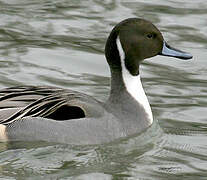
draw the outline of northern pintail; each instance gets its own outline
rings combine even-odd
[[[110,95],[107,101],[103,103],[90,96],[79,92],[53,87],[46,87],[23,86],[7,88],[0,91],[0,137],[1,141],[37,141],[41,140],[51,142],[55,142],[71,144],[96,144],[109,142],[119,138],[142,132],[153,123],[153,116],[149,103],[142,86],[139,69],[143,60],[157,55],[161,55],[174,57],[182,59],[191,59],[192,55],[188,53],[181,51],[171,47],[165,42],[161,33],[151,22],[143,19],[133,18],[129,18],[116,25],[111,32],[107,40],[105,48],[105,55],[111,71],[111,88]]]

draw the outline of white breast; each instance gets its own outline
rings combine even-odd
[[[122,75],[123,79],[126,89],[131,96],[143,107],[148,117],[150,125],[151,123],[152,125],[153,119],[151,108],[146,95],[143,88],[140,77],[140,75],[135,76],[131,75],[129,71],[126,68],[124,60],[125,60],[125,54],[122,47],[119,37],[118,36],[116,42],[120,57],[121,61],[122,71]]]

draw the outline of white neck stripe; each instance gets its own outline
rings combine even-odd
[[[131,96],[141,105],[142,105],[147,115],[148,115],[149,123],[152,124],[153,120],[153,118],[151,108],[146,95],[142,86],[141,79],[140,80],[140,75],[135,76],[131,75],[129,71],[127,69],[125,65],[125,54],[122,47],[119,37],[117,37],[116,41],[118,52],[119,50],[119,55],[121,60],[122,74],[123,79],[126,89]]]

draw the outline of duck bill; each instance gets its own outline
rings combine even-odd
[[[166,56],[173,57],[186,60],[191,59],[193,57],[190,53],[184,52],[182,51],[169,46],[164,40],[162,52],[158,55],[161,55]]]

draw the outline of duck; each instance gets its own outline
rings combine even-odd
[[[71,90],[48,86],[21,86],[6,88],[0,90],[0,142],[25,141],[41,141],[80,145],[101,144],[111,142],[120,138],[124,138],[135,134],[139,134],[143,132],[152,125],[153,121],[152,111],[148,100],[142,85],[140,74],[140,66],[143,60],[159,55],[171,57],[186,60],[191,59],[193,56],[189,53],[174,48],[167,44],[157,27],[147,20],[138,18],[128,18],[115,25],[107,39],[105,47],[105,57],[110,69],[111,77],[110,91],[109,96],[106,102],[102,102],[86,94]]]

